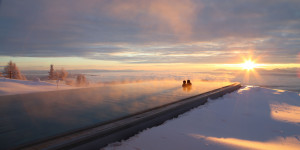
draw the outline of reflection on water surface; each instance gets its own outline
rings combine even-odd
[[[228,82],[212,82],[192,81],[193,85],[188,87],[182,87],[182,81],[173,81],[151,81],[135,83],[107,85],[99,87],[87,88],[73,90],[57,91],[16,95],[4,96],[0,97],[0,149],[10,148],[10,147],[34,141],[38,139],[45,138],[66,132],[89,126],[97,123],[101,123],[141,111],[195,95],[231,84]]]

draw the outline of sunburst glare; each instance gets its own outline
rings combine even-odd
[[[250,59],[248,60],[246,60],[242,65],[241,63],[242,69],[250,70],[253,70],[257,65],[256,66],[255,62]]]

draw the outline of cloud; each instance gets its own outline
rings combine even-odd
[[[250,52],[264,58],[266,62],[287,63],[296,63],[300,44],[300,2],[296,0],[281,1],[277,0],[268,0],[264,1],[256,0],[243,1],[235,0],[132,0],[125,1],[119,0],[69,0],[61,1],[31,0],[23,1],[11,0],[2,2],[0,6],[0,56],[61,57],[75,56],[96,59],[135,63],[186,63],[229,62],[243,54]]]
[[[200,4],[199,2],[197,5],[191,0],[154,0],[150,1],[142,0],[144,1],[136,0],[125,1],[119,0],[115,0],[109,5],[108,10],[112,16],[127,21],[131,21],[135,22],[146,32],[158,32],[170,34],[180,38],[186,37],[192,34],[193,22],[196,18],[197,10],[196,8],[199,8]]]

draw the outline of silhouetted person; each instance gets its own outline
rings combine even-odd
[[[184,80],[182,85],[183,89],[183,91],[189,92],[190,90],[191,92],[192,86],[192,82],[191,84],[190,80],[186,80],[188,81]]]
[[[189,79],[188,81],[187,79],[187,85],[191,86],[192,84]]]
[[[185,87],[187,85],[185,80],[183,80],[182,88],[183,87]]]

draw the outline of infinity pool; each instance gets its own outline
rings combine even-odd
[[[100,124],[109,121],[158,106],[216,89],[231,84],[230,82],[204,82],[202,81],[192,82],[192,86],[183,88],[181,81],[169,80],[163,81],[151,81],[121,84],[116,84],[106,85],[99,87],[75,89],[76,90],[67,90],[35,93],[4,96],[0,96],[0,149],[7,149],[38,140],[48,138],[57,135],[96,124]]]

